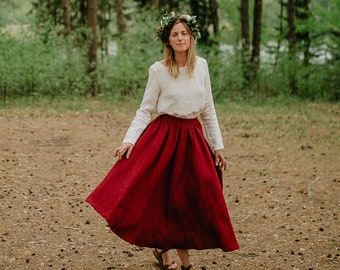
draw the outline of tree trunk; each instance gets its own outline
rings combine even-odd
[[[249,73],[249,62],[250,50],[249,29],[249,13],[248,15],[249,7],[249,0],[241,0],[240,4],[240,11],[241,33],[241,58],[242,63],[243,75],[246,86],[248,85],[250,80]]]
[[[301,42],[303,47],[304,55],[304,65],[308,65],[311,57],[311,55],[309,51],[311,42],[310,35],[307,25],[308,25],[309,15],[309,0],[296,0],[296,19],[301,20],[303,25],[304,25],[303,30],[300,31],[296,33],[296,36],[297,42]]]
[[[122,0],[115,0],[115,4],[117,17],[117,24],[118,28],[119,36],[122,36],[124,34],[126,27],[125,19],[123,11]]]
[[[145,7],[148,3],[150,0],[140,0],[140,5],[141,7]]]
[[[161,0],[161,7],[166,6],[167,3],[168,6],[170,11],[171,10],[178,10],[179,8],[179,4],[180,0],[166,0],[168,1],[163,0],[162,2]]]
[[[290,64],[291,64],[289,77],[289,83],[292,95],[297,95],[298,93],[298,89],[296,75],[296,58],[295,60],[296,54],[296,44],[295,23],[295,0],[288,0],[287,13],[287,21],[289,29],[287,37],[288,39],[289,44],[289,48]]]
[[[153,0],[153,4],[155,8],[159,8],[160,2],[159,0]]]
[[[251,56],[252,70],[252,74],[254,80],[257,76],[260,60],[260,53],[261,35],[262,15],[262,0],[255,0],[254,12],[253,27],[253,31],[252,52]]]
[[[290,57],[293,59],[295,58],[296,50],[296,44],[295,25],[295,0],[288,0],[287,13],[287,21],[289,29],[287,37],[288,38],[289,46]]]
[[[211,17],[212,22],[213,26],[213,31],[215,36],[217,36],[219,31],[219,23],[218,8],[218,4],[216,0],[209,0],[209,5]]]
[[[93,96],[97,94],[98,94],[98,89],[97,72],[97,50],[98,44],[97,21],[97,0],[88,0],[88,27],[91,31],[91,33],[89,42],[88,59],[88,72],[90,76],[92,81],[91,85],[90,94]]]
[[[197,16],[197,20],[200,26],[201,38],[201,42],[204,44],[209,44],[209,33],[208,29],[209,25],[209,16],[208,12],[209,12],[208,6],[206,2],[206,0],[189,0],[191,9],[193,15]]]
[[[280,0],[280,8],[279,23],[278,32],[279,30],[279,35],[277,43],[275,58],[274,68],[276,68],[279,56],[281,44],[283,39],[284,39],[284,26],[283,28],[284,15],[285,5],[283,0]]]
[[[79,3],[79,8],[80,16],[80,20],[79,18],[80,25],[85,27],[86,26],[87,10],[87,1],[89,0],[80,0]]]
[[[241,34],[242,50],[248,52],[249,50],[250,45],[249,36],[249,13],[248,15],[249,7],[249,0],[241,0],[240,12],[241,26]]]
[[[63,14],[64,24],[66,31],[67,34],[70,34],[71,30],[70,12],[69,7],[69,0],[62,0],[62,4]]]

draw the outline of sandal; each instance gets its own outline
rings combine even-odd
[[[182,264],[181,269],[184,270],[189,270],[193,267],[190,263],[190,265],[186,267],[185,268]]]
[[[157,251],[157,249],[154,249],[153,254],[154,256],[157,260],[162,270],[175,270],[177,269],[177,265],[173,261],[170,265],[164,264],[162,256],[165,252],[168,252],[166,251]]]
[[[176,270],[177,268],[177,264],[174,262],[173,262],[169,265],[163,265],[162,270]]]

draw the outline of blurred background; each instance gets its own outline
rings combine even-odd
[[[62,99],[73,97],[92,97],[108,99],[140,100],[147,80],[149,66],[163,57],[162,45],[156,38],[155,31],[164,12],[177,11],[197,16],[201,29],[202,36],[197,45],[199,55],[208,60],[216,103],[228,100],[263,99],[277,98],[282,99],[298,99],[318,101],[339,101],[340,93],[339,59],[340,31],[340,0],[193,0],[187,1],[169,0],[0,0],[0,93],[3,106],[8,101],[23,98],[37,99],[42,98]]]

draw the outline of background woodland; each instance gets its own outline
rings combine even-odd
[[[155,29],[165,11],[178,11],[196,15],[201,27],[202,38],[198,42],[199,55],[206,58],[209,64],[214,94],[217,101],[222,102],[227,99],[272,98],[292,98],[327,101],[338,101],[340,94],[339,58],[340,32],[340,2],[336,0],[192,0],[188,1],[170,0],[124,0],[6,0],[0,2],[0,92],[3,104],[8,100],[20,98],[39,98],[44,97],[59,98],[91,96],[118,99],[140,99],[144,90],[149,65],[163,57],[162,46],[156,39]]]

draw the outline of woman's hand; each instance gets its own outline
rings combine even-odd
[[[134,146],[133,144],[126,142],[120,146],[116,148],[114,152],[114,156],[117,157],[117,155],[120,161],[126,152],[126,158],[129,159],[129,158]]]
[[[227,168],[227,162],[223,154],[223,150],[221,149],[219,150],[214,150],[215,161],[215,165],[219,167],[219,169],[223,170],[222,169],[226,170]]]

